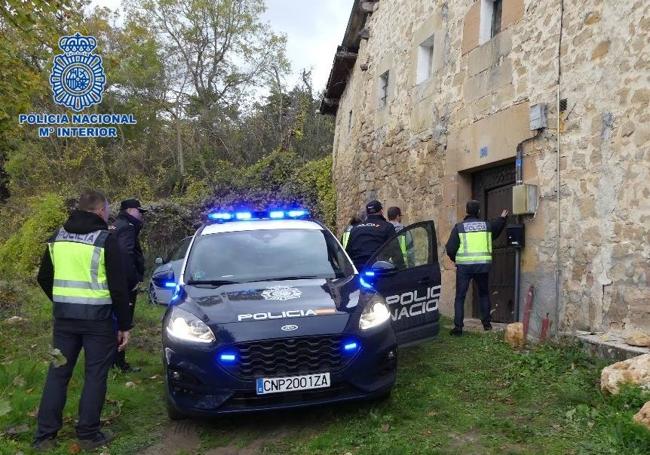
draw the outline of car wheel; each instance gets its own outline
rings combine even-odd
[[[171,402],[169,398],[169,396],[167,396],[166,401],[166,407],[168,416],[170,420],[175,421],[180,420],[187,419],[188,416],[181,412],[176,409]]]
[[[376,401],[381,402],[389,400],[391,396],[392,392],[392,387],[390,388],[376,397]]]

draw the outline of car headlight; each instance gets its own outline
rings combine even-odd
[[[360,329],[365,330],[379,326],[389,320],[391,315],[389,310],[383,298],[375,296],[365,307],[361,315],[359,323]]]
[[[166,331],[169,336],[181,341],[200,343],[207,344],[214,342],[216,339],[211,329],[202,321],[196,316],[188,312],[175,307],[172,310],[167,323]]]

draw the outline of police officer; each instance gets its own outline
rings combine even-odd
[[[67,387],[81,349],[85,352],[84,384],[79,405],[79,418],[76,431],[82,449],[88,450],[108,444],[114,437],[109,431],[100,431],[100,415],[105,399],[108,372],[113,362],[115,349],[123,350],[128,342],[131,325],[126,278],[123,272],[121,252],[114,236],[108,230],[109,206],[104,195],[96,191],[86,191],[80,196],[77,209],[73,211],[66,222],[48,242],[48,248],[43,256],[38,275],[38,283],[53,303],[53,346],[62,353],[65,363],[59,366],[52,364],[49,369],[38,412],[38,427],[33,447],[38,450],[48,450],[56,446],[56,436],[62,425],[62,413],[66,400]],[[114,329],[114,316],[119,329],[116,336]]]
[[[509,210],[503,210],[500,218],[490,222],[479,219],[480,203],[474,199],[467,203],[466,208],[467,215],[462,222],[456,224],[453,228],[446,246],[446,252],[450,259],[455,262],[457,267],[454,328],[450,334],[458,336],[462,335],[464,315],[464,302],[469,285],[471,279],[476,282],[478,289],[480,309],[484,330],[492,330],[491,321],[488,282],[488,276],[492,260],[492,241],[499,237],[505,225]]]
[[[350,220],[341,237],[341,243],[344,248],[347,246],[352,228],[362,222],[361,218],[357,215],[354,215]]]
[[[399,237],[399,246],[405,261],[409,267],[415,266],[415,254],[412,233],[407,231],[405,234]],[[399,207],[393,206],[395,207],[389,207],[387,212],[388,220],[394,227],[396,233],[400,233],[404,229],[404,225],[402,223],[402,213]]]
[[[127,283],[130,291],[129,296],[131,315],[133,317],[138,291],[139,284],[143,281],[144,273],[144,255],[139,240],[139,234],[143,226],[143,215],[147,211],[141,207],[140,201],[136,199],[128,199],[121,202],[120,207],[120,211],[114,223],[111,227],[126,258],[124,258],[127,278]],[[115,366],[124,372],[135,372],[140,369],[132,367],[126,360],[124,350],[116,352]]]
[[[346,250],[359,271],[363,266],[380,247],[387,241],[395,235],[395,228],[384,218],[382,205],[378,200],[373,200],[366,205],[367,219],[363,222],[352,228]]]

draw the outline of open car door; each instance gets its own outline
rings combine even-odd
[[[385,297],[391,313],[392,323],[399,345],[405,345],[435,337],[439,331],[439,313],[438,306],[441,289],[441,275],[437,252],[437,240],[433,221],[425,221],[408,226],[383,245],[366,264],[361,272],[363,279],[368,282]]]

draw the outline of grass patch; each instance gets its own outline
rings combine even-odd
[[[650,396],[635,388],[626,388],[616,397],[602,396],[597,383],[604,362],[586,356],[576,346],[546,345],[518,353],[502,342],[499,334],[468,334],[461,338],[451,338],[444,330],[438,340],[400,351],[398,381],[391,398],[383,401],[358,403],[268,414],[260,414],[187,422],[191,430],[198,433],[200,444],[188,453],[208,453],[215,447],[250,448],[269,454],[474,454],[650,454],[650,431],[632,422],[632,416]],[[2,320],[17,313],[28,320],[10,325],[2,322],[0,345],[0,399],[10,404],[11,410],[0,418],[0,454],[31,453],[29,447],[35,427],[35,415],[47,367],[47,353],[51,338],[50,305],[37,289],[25,287],[22,306],[0,314]],[[164,309],[146,304],[143,299],[137,307],[136,328],[128,360],[144,368],[142,372],[126,375],[110,373],[108,400],[103,416],[106,426],[120,435],[108,452],[113,455],[132,454],[159,441],[170,428],[164,409],[160,354],[160,320]],[[82,370],[78,367],[71,382],[60,449],[51,453],[67,455],[75,442],[73,426],[82,380]]]

